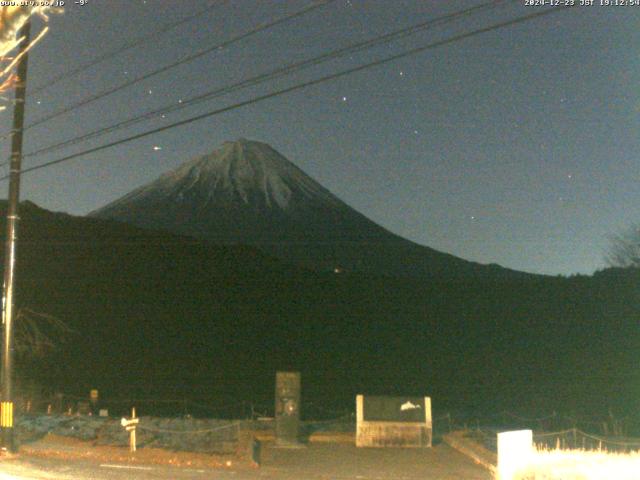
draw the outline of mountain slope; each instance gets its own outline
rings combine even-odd
[[[311,178],[267,144],[241,139],[235,142],[227,142],[218,150],[189,162],[89,215],[98,218],[114,219],[142,227],[165,230],[209,240],[217,244],[244,244],[257,246],[264,251],[289,261],[318,269],[331,271],[335,269],[393,275],[428,275],[453,276],[477,274],[512,275],[517,274],[497,266],[483,266],[415,244],[388,231],[353,209]]]
[[[341,408],[352,406],[355,393],[431,395],[441,408],[485,408],[493,413],[505,409],[547,411],[599,404],[629,406],[636,412],[639,378],[636,353],[640,344],[637,320],[640,308],[639,273],[622,271],[570,279],[532,276],[514,279],[468,278],[459,282],[311,272],[295,268],[242,246],[220,246],[186,237],[142,229],[117,222],[52,213],[30,204],[21,204],[18,249],[16,305],[63,319],[75,332],[47,361],[22,366],[49,388],[84,396],[90,388],[98,388],[104,398],[206,399],[211,408],[244,400],[273,405],[273,374],[278,368],[302,371],[304,399],[324,406],[339,400]],[[0,202],[0,241],[4,228],[5,202]]]

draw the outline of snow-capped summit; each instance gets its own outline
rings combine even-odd
[[[484,267],[410,242],[386,230],[347,205],[267,144],[243,139],[226,143],[212,153],[192,160],[152,182],[88,215],[96,217],[113,219],[143,227],[164,230],[206,239],[219,244],[244,244],[257,246],[266,252],[295,263],[334,272],[365,271],[389,274],[457,274],[461,269],[475,271]]]
[[[137,190],[92,214],[96,216],[113,216],[107,212],[114,212],[125,206],[128,211],[132,204],[137,204],[170,200],[184,204],[197,201],[199,207],[219,203],[227,205],[251,205],[251,209],[274,208],[287,209],[291,203],[319,202],[337,207],[341,202],[329,192],[267,144],[250,141],[242,138],[234,142],[225,141],[220,149],[186,163],[175,170],[162,175],[158,180]]]
[[[391,234],[353,210],[271,147],[264,143],[241,139],[226,143],[210,154],[196,158],[161,176],[155,181],[138,189],[89,215],[97,217],[115,219],[145,227],[164,229],[189,235],[202,236],[219,243],[269,244],[308,241],[352,241],[362,237],[385,237]]]
[[[225,142],[221,149],[187,163],[176,170],[162,177],[167,187],[176,189],[177,198],[183,200],[190,195],[206,194],[208,202],[225,199],[230,202],[239,200],[246,204],[253,203],[257,207],[288,209],[290,202],[317,201],[337,206],[340,202],[330,193],[267,144],[250,141],[242,138],[234,142]]]

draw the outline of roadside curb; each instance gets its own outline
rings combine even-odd
[[[470,458],[476,463],[480,465],[496,475],[497,472],[497,454],[488,450],[484,447],[471,439],[465,437],[465,431],[456,431],[442,436],[443,442],[463,454]]]

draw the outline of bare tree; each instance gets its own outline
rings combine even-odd
[[[613,267],[619,267],[626,268],[631,267],[640,268],[640,225],[635,225],[627,230],[619,234],[610,237],[611,244],[608,252],[605,257],[606,262]]]
[[[21,356],[38,357],[42,357],[55,348],[66,341],[74,332],[67,324],[53,315],[37,312],[31,308],[23,307],[18,312],[16,319],[15,344],[16,353]]]

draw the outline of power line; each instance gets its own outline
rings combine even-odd
[[[278,25],[299,17],[337,0],[323,0],[322,2],[314,4],[291,14],[281,17],[276,20],[256,27],[249,31],[233,37],[230,39],[207,48],[180,60],[140,76],[91,96],[37,120],[23,128],[26,130],[84,106],[124,89],[181,65],[192,61],[216,50],[222,49],[232,44]]]
[[[572,8],[571,6],[558,6],[545,10],[468,32],[412,49],[365,64],[328,75],[243,101],[177,122],[118,140],[96,147],[72,154],[38,165],[21,170],[21,173],[27,173],[65,162],[85,155],[103,150],[148,136],[214,116],[271,98],[336,79],[413,55],[472,37],[476,35],[493,31]],[[7,179],[7,176],[2,176],[0,181]]]
[[[62,73],[41,85],[34,88],[29,94],[30,96],[35,95],[56,84],[68,78],[76,75],[92,67],[101,63],[157,37],[183,24],[190,22],[195,19],[206,14],[220,6],[220,1],[210,5],[206,8],[175,22],[169,23],[150,33],[139,37],[127,42],[119,47],[93,59],[70,70]]]
[[[316,57],[287,65],[233,84],[227,85],[185,100],[177,104],[173,103],[165,106],[122,121],[112,125],[95,130],[86,134],[62,141],[25,154],[25,157],[31,157],[72,145],[128,127],[148,119],[153,118],[198,104],[241,89],[259,84],[286,75],[350,54],[358,52],[409,36],[429,28],[455,21],[461,17],[473,15],[496,8],[506,3],[512,3],[519,0],[494,0],[489,2],[400,29],[363,41],[333,50]]]

